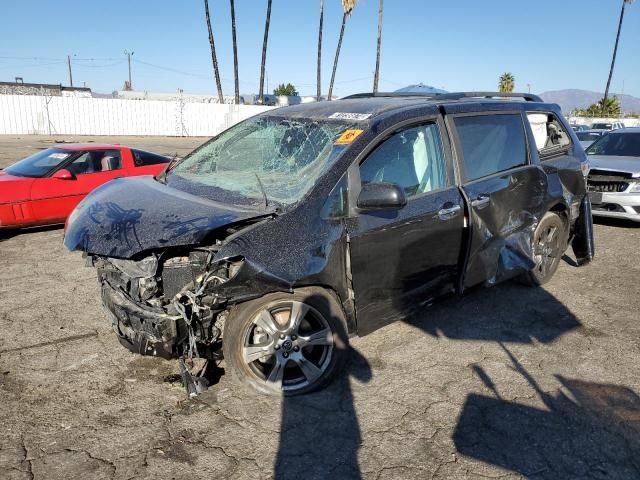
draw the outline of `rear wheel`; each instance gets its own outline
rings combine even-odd
[[[555,212],[547,212],[539,223],[534,234],[534,255],[535,267],[525,275],[524,280],[529,284],[533,286],[538,286],[547,282],[552,278],[567,247],[568,235],[568,229],[565,220]]]
[[[348,343],[342,311],[336,299],[324,289],[313,288],[291,294],[276,293],[239,305],[232,310],[225,323],[223,338],[224,355],[235,377],[242,383],[250,386],[262,393],[292,395],[307,393],[322,387],[327,384],[339,369],[345,357]]]

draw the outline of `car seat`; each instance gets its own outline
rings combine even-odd
[[[101,163],[101,167],[100,171],[104,172],[114,170],[120,168],[120,161],[119,157],[113,156],[106,153],[102,158],[100,162]]]

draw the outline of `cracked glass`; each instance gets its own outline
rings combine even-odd
[[[262,116],[250,119],[231,128],[193,152],[171,170],[167,178],[171,184],[172,177],[194,183],[208,191],[207,196],[223,199],[225,195],[241,196],[259,202],[274,203],[285,205],[296,203],[310,190],[317,181],[331,166],[344,147],[334,145],[339,136],[351,127],[353,123]]]

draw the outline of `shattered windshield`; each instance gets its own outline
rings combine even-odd
[[[225,200],[230,197],[240,197],[253,203],[289,205],[300,200],[329,168],[342,149],[334,146],[336,140],[352,125],[346,122],[261,116],[249,119],[231,128],[193,152],[169,171],[167,178],[168,185],[184,190],[184,181],[189,182],[191,192],[218,200]]]

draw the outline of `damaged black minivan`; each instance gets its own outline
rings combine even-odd
[[[337,101],[307,104],[267,111],[231,127],[155,177],[117,179],[95,190],[74,210],[66,225],[65,244],[70,250],[83,250],[97,270],[104,303],[121,343],[134,352],[171,358],[189,357],[224,358],[235,376],[261,392],[293,395],[319,388],[340,370],[350,335],[365,335],[393,321],[405,318],[436,297],[449,293],[461,294],[473,285],[490,285],[518,276],[531,285],[540,285],[551,279],[566,248],[571,245],[579,264],[587,263],[594,255],[590,206],[585,187],[586,156],[557,105],[547,104],[529,94],[460,93],[432,96],[358,95]]]

